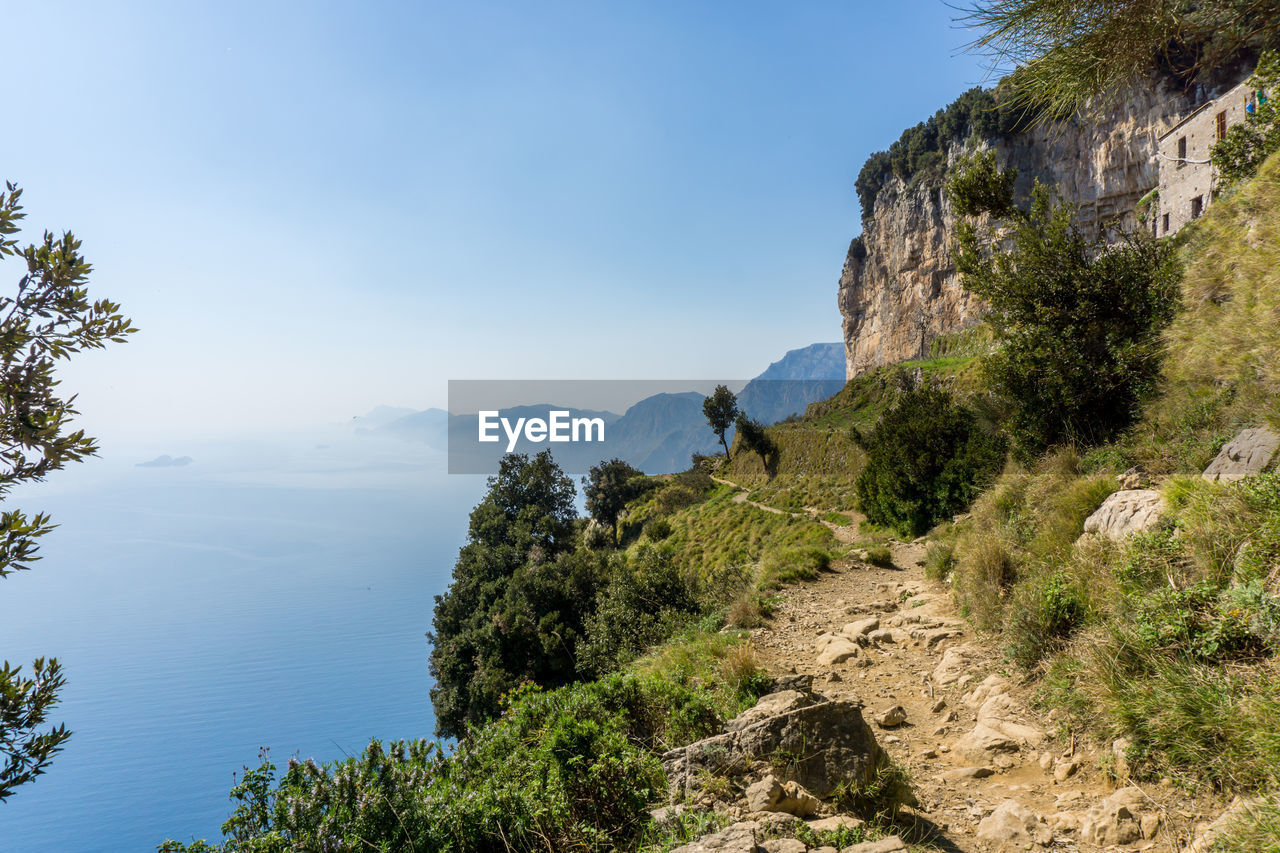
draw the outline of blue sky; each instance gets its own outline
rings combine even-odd
[[[69,3],[5,3],[6,129],[0,137],[0,177],[24,186],[30,229],[74,230],[96,268],[90,293],[120,301],[141,330],[128,344],[83,357],[63,370],[91,433],[111,436],[213,434],[342,421],[378,405],[443,406],[448,378],[733,378],[753,376],[788,349],[840,337],[835,285],[849,240],[861,227],[853,182],[866,156],[986,77],[979,58],[959,53],[966,37],[943,2],[847,2]],[[4,282],[17,282],[12,266],[0,266]]]

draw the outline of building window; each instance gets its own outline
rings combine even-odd
[[[1220,140],[1226,137],[1227,131],[1227,116],[1226,111],[1220,111],[1216,117],[1216,138]]]
[[[1203,211],[1203,196],[1197,196],[1191,200],[1191,218],[1195,219],[1199,218]]]
[[[1166,212],[1162,217],[1162,233],[1167,234],[1169,233],[1170,225],[1170,215]]]
[[[1184,164],[1187,157],[1187,138],[1184,136],[1179,138],[1177,145],[1177,165],[1180,169]]]

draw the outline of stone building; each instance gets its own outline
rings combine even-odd
[[[1199,217],[1212,202],[1217,186],[1216,171],[1210,161],[1210,151],[1215,142],[1224,137],[1231,126],[1243,122],[1247,114],[1256,108],[1257,92],[1251,89],[1247,80],[1190,113],[1159,138],[1157,146],[1157,156],[1159,163],[1159,184],[1158,201],[1152,221],[1153,235],[1159,237],[1173,234],[1190,221]]]

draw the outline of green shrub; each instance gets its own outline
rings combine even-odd
[[[775,590],[792,583],[815,580],[823,572],[828,570],[830,564],[831,556],[828,551],[816,547],[792,548],[768,554],[763,561],[757,586],[763,590]]]
[[[867,436],[855,436],[867,454],[867,463],[854,485],[861,506],[869,521],[891,527],[906,536],[920,536],[936,523],[964,510],[1002,463],[1003,447],[999,438],[981,428],[972,412],[954,401],[944,389],[923,387],[904,393],[895,407],[887,412]]]
[[[925,574],[929,579],[940,582],[945,581],[950,576],[956,565],[953,545],[943,542],[931,542],[926,550],[925,567]]]
[[[987,320],[1000,347],[983,362],[983,373],[993,392],[1007,407],[1015,450],[1024,459],[1054,444],[1072,442],[1097,443],[1109,439],[1135,419],[1139,403],[1153,392],[1160,368],[1161,332],[1173,317],[1179,271],[1172,247],[1143,233],[1126,238],[1120,245],[1107,246],[1101,237],[1086,238],[1075,226],[1073,208],[1056,202],[1049,188],[1036,184],[1029,212],[1015,211],[1008,221],[1011,233],[993,232],[982,238],[972,221],[957,228],[956,260],[964,285],[991,308]]]
[[[1031,670],[1046,656],[1064,647],[1072,632],[1085,622],[1087,611],[1087,599],[1075,580],[1062,570],[1033,578],[1016,588],[1005,629],[1009,642],[1009,654],[1013,661],[1026,670]]]
[[[886,568],[893,567],[892,554],[889,548],[884,545],[878,544],[869,546],[865,549],[866,557],[866,562],[879,567]]]
[[[585,636],[578,649],[578,672],[585,677],[598,676],[615,670],[639,656],[651,646],[664,641],[678,630],[690,624],[704,609],[696,580],[676,565],[669,548],[645,545],[631,559],[616,563],[609,580],[599,594],[585,623]]]

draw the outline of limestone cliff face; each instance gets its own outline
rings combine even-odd
[[[876,367],[923,356],[934,338],[975,324],[980,318],[984,307],[961,287],[949,254],[954,217],[937,176],[908,184],[895,177],[887,181],[875,199],[872,217],[864,221],[863,236],[852,243],[840,277],[838,303],[843,319],[847,379]],[[1117,217],[1132,227],[1136,202],[1159,183],[1156,144],[1159,136],[1209,95],[1204,92],[1184,93],[1161,84],[1135,91],[1111,109],[1091,120],[1079,119],[989,141],[1002,165],[1019,169],[1017,190],[1024,198],[1036,178],[1055,185],[1066,200],[1079,205],[1081,224],[1089,228],[1100,227]],[[947,159],[953,163],[963,147],[953,143]]]

